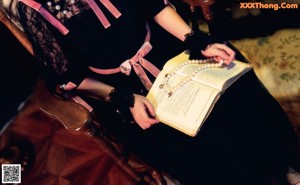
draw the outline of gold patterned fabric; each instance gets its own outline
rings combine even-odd
[[[253,64],[255,72],[262,82],[273,96],[277,99],[287,113],[295,128],[299,134],[299,140],[300,138],[300,67],[300,29],[282,29],[275,32],[274,34],[264,37],[236,40],[230,42],[238,49],[239,49],[249,62]]]

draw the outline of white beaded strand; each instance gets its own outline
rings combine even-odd
[[[211,62],[215,60],[212,59],[207,59],[203,60],[188,60],[180,64],[173,70],[168,74],[165,75],[165,78],[163,83],[159,85],[159,88],[164,90],[164,92],[168,94],[168,97],[170,97],[176,92],[183,86],[192,80],[192,78],[198,74],[201,71],[208,68],[215,68],[220,67],[223,65],[224,61],[222,59],[220,62],[216,63],[210,63],[207,62]],[[188,65],[191,64],[197,64],[202,65],[199,67],[189,75],[173,87],[170,87],[168,83],[171,78],[175,75],[178,70],[179,70],[184,66]],[[207,64],[204,63],[208,63]]]
[[[73,13],[70,10],[72,5],[74,5],[76,0],[48,0],[46,4],[47,4],[48,9],[52,12],[56,12],[56,11],[61,14],[63,15],[61,16],[68,17],[68,14]],[[65,2],[62,2],[63,1]]]

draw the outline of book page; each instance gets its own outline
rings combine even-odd
[[[166,72],[162,71],[157,78],[150,91],[147,96],[149,100],[155,108],[158,119],[162,122],[191,136],[195,136],[204,121],[209,113],[220,91],[216,89],[200,84],[201,83],[191,81],[183,86],[170,97],[168,95],[167,91],[159,88],[160,84],[163,82]],[[176,84],[180,82],[183,77],[179,76],[175,76],[169,82],[171,86]]]
[[[188,63],[188,65],[179,65],[189,60],[189,55],[186,51],[182,53],[169,60],[164,66],[162,71],[159,74],[149,92],[147,98],[152,104],[154,106],[158,120],[190,136],[195,136],[212,110],[216,102],[220,97],[222,92],[243,74],[250,69],[252,65],[238,61],[233,61],[230,65],[222,67],[206,68],[205,69],[201,68],[201,64],[194,64]]]
[[[246,72],[251,69],[251,65],[247,63],[244,63],[236,60],[231,63],[232,64],[227,65],[223,65],[222,67],[207,68],[202,70],[197,73],[198,74],[191,79],[218,89],[223,90],[230,86],[233,82]],[[172,71],[175,68],[181,63],[188,61],[189,56],[187,52],[184,52],[179,55],[175,57],[168,61],[164,67],[164,70],[168,71]],[[178,70],[176,72],[177,75],[180,75],[186,77],[193,72],[202,66],[207,64],[190,64],[182,67]]]
[[[207,68],[203,70],[198,72],[196,76],[192,78],[194,80],[200,83],[205,84],[211,86],[220,90],[224,90],[228,87],[237,79],[251,68],[249,64],[244,63],[234,60],[236,61],[234,61],[228,65],[224,65],[221,67]],[[196,69],[194,68],[201,67],[202,64],[196,66],[194,65],[188,65],[184,67],[176,73],[179,75],[187,76],[192,71]]]

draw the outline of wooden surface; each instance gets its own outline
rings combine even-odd
[[[38,108],[36,102],[30,100],[29,102],[7,129],[1,136],[1,144],[0,149],[12,143],[22,143],[25,141],[32,144],[34,153],[28,157],[33,159],[31,168],[30,161],[24,161],[30,164],[24,165],[25,170],[22,174],[22,185],[44,185],[104,185],[135,185],[135,183],[99,146],[95,140],[88,136],[81,134],[74,134],[65,129],[61,124],[45,115]]]

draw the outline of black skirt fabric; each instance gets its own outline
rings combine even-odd
[[[272,183],[272,178],[280,178],[284,181],[286,171],[288,166],[295,163],[296,136],[288,119],[281,107],[277,102],[262,85],[256,77],[254,72],[250,71],[243,76],[227,89],[218,101],[209,117],[205,122],[197,136],[193,137],[188,136],[162,123],[157,124],[148,129],[143,130],[136,124],[122,121],[122,117],[112,111],[108,115],[109,105],[98,104],[98,115],[117,136],[120,141],[124,143],[130,150],[135,152],[143,159],[159,169],[167,172],[177,178],[185,184],[204,184],[210,185],[223,183],[224,184],[246,184],[267,185]]]

